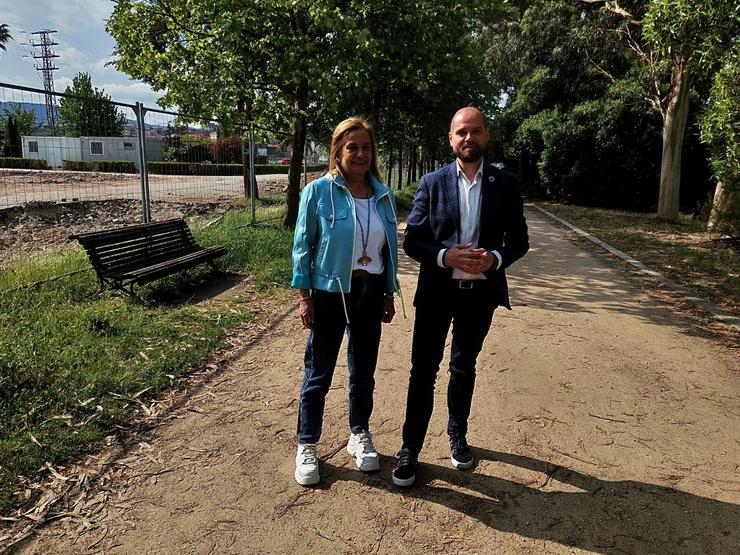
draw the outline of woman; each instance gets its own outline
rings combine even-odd
[[[312,485],[320,482],[316,448],[321,432],[325,398],[330,386],[345,328],[348,336],[349,410],[350,436],[346,450],[355,457],[357,467],[363,471],[379,470],[379,456],[373,444],[369,424],[373,403],[374,377],[382,324],[391,322],[395,313],[393,295],[398,290],[395,198],[391,191],[381,183],[373,128],[369,122],[359,118],[350,118],[341,122],[333,132],[328,174],[308,184],[302,192],[294,240],[292,287],[300,290],[299,313],[304,326],[310,330],[305,352],[305,374],[300,392],[295,479],[300,485]]]

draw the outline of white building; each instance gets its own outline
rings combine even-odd
[[[102,160],[132,160],[139,170],[139,147],[137,137],[70,137],[48,136],[22,136],[22,154],[24,158],[46,160],[49,167],[53,168],[62,166],[64,160],[84,161],[88,162]],[[162,161],[163,144],[161,136],[145,138],[147,161]]]

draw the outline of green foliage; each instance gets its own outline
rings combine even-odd
[[[8,42],[12,39],[8,26],[8,24],[0,24],[0,50],[4,51],[7,49],[6,44]]]
[[[4,115],[5,121],[0,120],[0,147],[6,156],[20,156],[21,137],[34,134],[38,127],[36,123],[34,112],[25,110],[19,105],[15,105],[12,109],[4,109]],[[8,128],[12,127],[12,131]],[[12,136],[12,140],[8,139]],[[14,151],[12,155],[10,151]]]
[[[680,56],[692,60],[697,68],[702,71],[709,71],[723,58],[731,42],[737,40],[740,29],[740,4],[729,0],[650,0],[643,20],[644,36],[650,46],[666,60],[674,60]]]
[[[121,113],[108,95],[101,89],[93,88],[90,75],[86,73],[79,73],[74,77],[72,85],[66,88],[65,93],[76,97],[66,96],[61,98],[59,105],[60,124],[66,136],[76,137],[83,136],[105,137],[122,136],[126,123],[125,115]]]
[[[237,164],[189,163],[184,162],[153,161],[146,164],[150,173],[158,174],[179,175],[213,175],[232,176],[243,175],[243,164]],[[255,175],[280,174],[287,174],[289,170],[289,166],[285,165],[271,164],[255,164]],[[308,165],[308,172],[321,171],[326,169],[326,165]]]
[[[63,160],[62,170],[71,171],[88,171],[99,172],[122,173],[137,173],[138,171],[133,161],[127,160],[103,160],[87,162],[88,161],[68,160]]]
[[[727,54],[724,66],[714,76],[709,103],[701,121],[701,138],[709,146],[712,169],[717,180],[721,182],[726,192],[726,198],[722,205],[717,205],[713,223],[716,229],[735,237],[740,236],[740,48],[736,42],[734,49]]]
[[[473,37],[482,22],[488,22],[506,13],[505,2],[437,2],[429,0],[403,4],[393,0],[351,0],[344,2],[310,2],[306,0],[185,0],[141,2],[122,0],[117,3],[106,29],[117,40],[118,69],[164,93],[159,102],[164,106],[179,106],[184,112],[216,117],[228,128],[237,128],[250,119],[267,127],[283,129],[290,125],[293,130],[290,182],[287,199],[286,225],[293,225],[297,212],[299,173],[307,127],[313,136],[327,137],[337,122],[352,114],[366,115],[375,122],[384,145],[412,139],[435,153],[450,151],[443,142],[453,110],[470,102],[484,103],[487,89],[480,42]]]
[[[13,157],[0,157],[0,168],[29,169],[49,169],[46,160],[29,159]]]
[[[709,105],[703,116],[701,123],[702,139],[710,146],[712,167],[717,178],[722,181],[729,188],[735,190],[740,189],[740,47],[736,46],[733,53],[729,55],[725,66],[719,71],[714,76]]]
[[[502,107],[492,126],[492,149],[512,171],[518,173],[525,192],[534,197],[549,197],[571,203],[653,210],[657,202],[660,167],[662,120],[645,100],[651,93],[656,73],[647,70],[640,58],[619,38],[624,32],[614,33],[615,28],[625,29],[623,19],[597,4],[589,5],[558,0],[532,3],[518,21],[498,23],[485,33],[488,44],[487,57],[495,84],[502,93]],[[703,154],[691,137],[684,149],[685,174],[684,188],[685,206],[691,206],[706,194]],[[619,3],[637,17],[642,17],[645,4],[636,1]],[[639,39],[639,29],[631,29],[632,37]],[[689,122],[696,120],[695,112],[690,112]]]

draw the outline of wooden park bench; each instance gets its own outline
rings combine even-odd
[[[203,263],[208,263],[218,271],[213,260],[227,253],[223,246],[202,247],[196,242],[185,220],[181,219],[172,219],[163,221],[138,224],[112,229],[72,235],[69,239],[75,239],[84,247],[101,284],[101,289],[108,285],[114,288],[124,290],[128,286],[132,295],[134,283],[140,285]]]

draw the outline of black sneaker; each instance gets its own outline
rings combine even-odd
[[[395,485],[401,487],[410,487],[415,481],[415,471],[417,463],[416,459],[411,453],[410,448],[402,448],[400,452],[397,454],[398,460],[396,465],[392,473],[392,480]]]
[[[473,455],[468,445],[464,435],[456,436],[454,435],[450,437],[451,461],[453,466],[458,469],[464,470],[472,467],[474,460]]]

